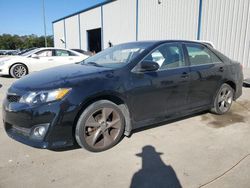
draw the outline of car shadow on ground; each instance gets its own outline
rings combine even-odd
[[[81,149],[81,148],[78,144],[74,143],[74,145],[66,147],[61,148],[49,149],[51,151],[57,152],[61,152],[73,150]]]
[[[142,168],[134,174],[131,181],[130,188],[138,188],[136,187],[150,188],[154,187],[161,188],[180,188],[182,187],[178,178],[174,170],[171,165],[165,165],[160,156],[164,154],[162,153],[156,152],[155,148],[151,145],[147,145],[142,148],[142,153],[136,154],[137,157],[141,157],[142,161]]]
[[[0,77],[7,78],[13,78],[9,75],[1,75]]]

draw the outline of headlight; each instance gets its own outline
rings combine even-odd
[[[46,91],[34,92],[31,92],[21,97],[20,102],[21,103],[32,104],[36,104],[50,102],[62,99],[66,95],[70,92],[71,89],[69,88],[62,88],[58,89]]]

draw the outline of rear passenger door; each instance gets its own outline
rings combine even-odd
[[[58,66],[68,64],[72,64],[80,61],[79,56],[70,51],[61,49],[55,49],[54,52],[54,60],[55,58],[54,66]]]
[[[224,64],[212,51],[202,44],[192,43],[187,43],[185,44],[190,66],[190,88],[188,100],[189,106],[192,108],[202,107],[204,106],[211,105],[216,92],[220,85],[223,78],[224,72]]]

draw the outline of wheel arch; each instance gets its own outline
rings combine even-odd
[[[112,102],[118,106],[120,108],[124,115],[125,121],[125,128],[124,135],[128,136],[131,134],[132,126],[130,112],[126,102],[123,98],[115,94],[106,94],[104,95],[100,95],[93,97],[90,98],[86,100],[85,101],[81,106],[80,109],[77,114],[74,121],[73,131],[72,131],[74,136],[75,134],[75,129],[79,118],[83,112],[87,107],[95,102],[102,100],[107,100]]]
[[[234,99],[235,100],[236,85],[233,81],[229,80],[223,80],[220,84],[215,93],[212,99],[212,101],[214,101],[220,89],[223,84],[227,84],[233,88],[234,92],[233,100]],[[214,103],[211,105],[214,106]]]
[[[232,81],[228,80],[228,81],[223,82],[231,86],[234,90],[236,93],[236,84]]]
[[[232,88],[234,91],[233,100],[235,100],[236,95],[237,87],[235,82],[231,80],[223,80],[225,81],[221,84],[225,84],[224,83],[229,85],[231,88],[232,86]]]

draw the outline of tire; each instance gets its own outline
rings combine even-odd
[[[214,107],[211,110],[211,112],[216,114],[221,115],[227,113],[230,109],[233,101],[234,93],[235,92],[233,88],[229,85],[225,83],[220,87],[220,88],[214,100],[214,104],[213,102]]]
[[[125,127],[125,119],[123,114],[121,110],[117,105],[110,101],[106,100],[101,100],[91,104],[91,105],[86,108],[80,116],[77,123],[75,133],[75,137],[77,142],[81,147],[93,152],[100,152],[111,148],[119,142],[123,136]]]
[[[10,71],[10,75],[14,78],[20,78],[28,74],[28,70],[26,66],[23,64],[13,64],[15,65],[11,66]]]

